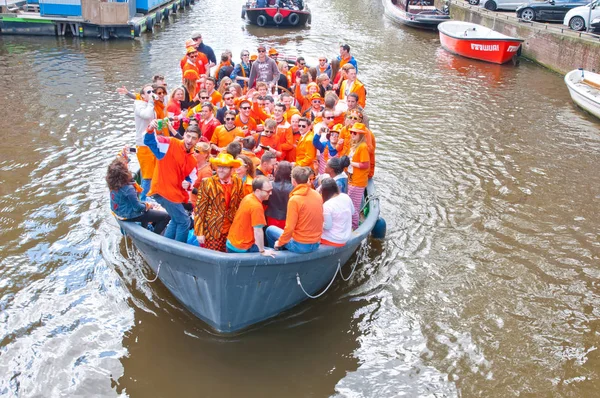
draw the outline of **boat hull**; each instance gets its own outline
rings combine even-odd
[[[523,40],[516,38],[507,36],[480,25],[457,21],[450,21],[438,25],[440,42],[443,48],[448,52],[470,58],[498,64],[503,64],[510,61],[520,53],[521,44]]]
[[[248,8],[244,6],[242,13],[249,22],[250,23],[258,26],[279,27],[302,27],[310,23],[311,15],[310,10],[305,9],[301,11],[297,10],[282,9],[270,7],[266,8]]]
[[[221,253],[174,241],[155,234],[134,223],[118,221],[126,236],[130,237],[142,256],[161,281],[181,303],[195,315],[220,333],[232,333],[272,317],[304,301],[307,297],[297,282],[297,274],[304,289],[313,295],[328,285],[337,273],[338,265],[343,266],[366,238],[374,227],[379,215],[379,204],[377,200],[373,200],[367,217],[344,248],[337,248],[323,245],[315,252],[301,255],[285,251],[278,251],[274,259],[256,254]],[[369,195],[374,195],[374,186],[370,182],[368,190]]]
[[[441,11],[435,10],[427,11],[416,13],[407,12],[394,5],[391,0],[382,0],[384,7],[384,13],[388,18],[397,23],[416,28],[428,30],[436,30],[438,25],[442,22],[450,20],[450,16],[442,13]]]
[[[574,70],[565,75],[565,81],[572,99],[577,105],[598,118],[600,118],[600,97],[600,90],[588,86],[582,85],[581,80],[582,70]],[[588,71],[584,71],[584,75],[586,79],[591,76],[595,77],[599,84],[600,82],[600,75]]]

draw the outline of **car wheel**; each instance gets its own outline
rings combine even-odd
[[[535,11],[531,8],[526,8],[522,10],[521,15],[521,19],[525,21],[530,22],[535,20]]]
[[[489,0],[491,1],[487,1],[484,5],[484,8],[490,11],[496,11],[497,7],[497,5],[494,0]]]
[[[579,16],[574,16],[569,22],[569,27],[574,30],[577,31],[581,31],[585,29],[585,22],[583,18]]]
[[[479,4],[479,0],[468,0],[468,3],[471,5],[477,5]]]

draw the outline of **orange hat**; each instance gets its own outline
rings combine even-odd
[[[243,103],[247,103],[251,105],[252,105],[252,103],[248,98],[244,97],[240,97],[236,99],[235,105],[239,108]]]
[[[330,130],[330,132],[334,132],[341,133],[342,130],[344,126],[343,125],[338,123],[339,124],[334,125]]]
[[[197,52],[197,49],[196,48],[192,46],[188,46],[187,48],[186,46],[186,54],[192,53],[193,52]]]
[[[279,54],[277,50],[275,48],[271,47],[268,52],[268,53],[270,56],[273,55],[277,55]]]
[[[318,101],[324,102],[324,100],[321,96],[320,93],[315,93],[310,97],[311,101],[316,100],[320,100]]]
[[[349,131],[354,132],[356,132],[360,134],[366,134],[366,126],[362,123],[354,123],[352,127],[349,130]]]
[[[184,72],[183,77],[185,79],[190,80],[194,80],[194,81],[199,79],[199,75],[197,71],[193,69],[188,69]]]
[[[191,47],[195,46],[196,43],[195,42],[193,39],[187,39],[185,42],[185,47],[188,48],[186,47]]]
[[[256,61],[258,57],[257,54],[252,54],[250,57],[250,61]]]
[[[239,160],[234,158],[231,154],[227,153],[220,153],[216,158],[212,158],[210,159],[210,163],[218,167],[219,166],[237,168],[241,167],[242,163],[243,162]]]

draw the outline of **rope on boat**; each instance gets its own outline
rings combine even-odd
[[[379,197],[375,194],[371,195],[369,195],[367,196],[363,205],[359,212],[359,214],[361,214],[370,202],[375,201],[375,200],[379,201]]]
[[[331,286],[333,283],[338,272],[340,272],[341,265],[340,262],[342,261],[338,260],[338,264],[335,272],[332,279],[328,285],[322,292],[317,295],[314,296],[305,291],[300,279],[299,273],[298,272],[296,276],[297,278],[297,283],[308,298],[314,299],[318,298],[324,294]]]
[[[365,246],[366,239],[361,244],[361,246],[359,250],[359,253],[352,267],[351,273],[350,274],[347,278],[343,276],[343,275],[342,271],[340,266],[339,270],[339,273],[342,279],[347,282],[349,280],[350,280],[353,275],[360,260],[362,250]]]
[[[154,278],[155,279],[150,280],[145,277],[143,273],[140,272],[142,276],[146,282],[151,283],[155,282],[158,278],[162,263],[163,262],[159,262],[159,263],[156,274]]]

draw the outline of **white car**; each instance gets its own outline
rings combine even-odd
[[[480,4],[486,9],[491,11],[495,11],[498,9],[514,11],[521,5],[527,4],[528,0],[480,0]]]
[[[577,7],[567,12],[564,19],[563,24],[568,26],[572,29],[578,31],[585,30],[589,23],[591,15],[591,20],[600,17],[600,0],[597,0],[585,6]],[[591,6],[591,12],[589,11]]]

